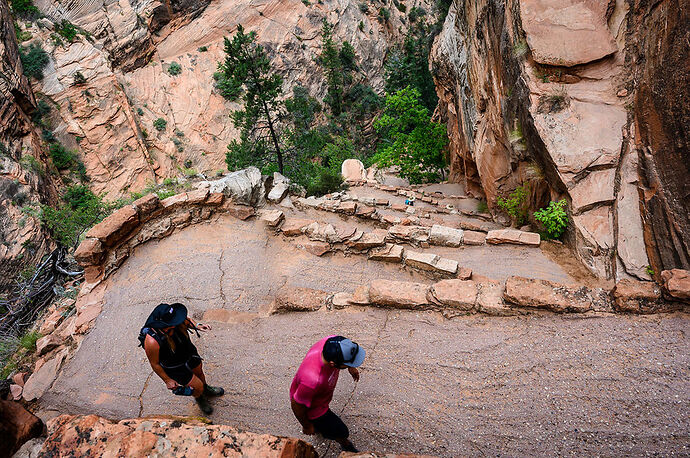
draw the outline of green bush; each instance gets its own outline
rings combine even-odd
[[[343,180],[342,176],[340,172],[336,172],[328,168],[322,167],[314,179],[306,186],[307,195],[312,196],[321,196],[336,191],[341,187]]]
[[[21,157],[20,163],[23,167],[41,176],[45,176],[45,171],[43,165],[33,156],[29,154],[26,154]]]
[[[43,80],[43,70],[49,61],[49,57],[45,50],[40,45],[32,44],[27,48],[20,47],[19,50],[21,60],[25,75],[39,80]]]
[[[62,170],[69,169],[73,165],[74,161],[74,154],[69,150],[59,143],[51,143],[49,149],[49,150],[53,163],[58,170]]]
[[[153,126],[159,131],[163,131],[165,130],[167,125],[167,121],[162,118],[158,118],[153,122]]]
[[[170,75],[175,76],[180,74],[182,70],[182,68],[180,64],[174,61],[172,62],[171,62],[167,70]]]
[[[20,43],[27,41],[32,38],[32,34],[28,31],[26,31],[22,30],[16,22],[14,23],[15,33],[17,38],[17,42]]]
[[[208,50],[207,46],[202,46],[198,48],[198,51],[201,52],[207,52]]]
[[[516,226],[521,226],[526,222],[527,214],[527,202],[528,186],[526,185],[517,187],[513,192],[511,192],[507,198],[499,197],[497,201],[498,206],[510,216]]]
[[[55,30],[60,36],[71,42],[75,39],[78,33],[78,29],[68,20],[63,20],[56,26]]]
[[[36,331],[32,331],[34,332],[29,332],[25,334],[20,338],[19,345],[30,352],[36,351],[36,343],[39,338],[41,338],[41,334]]]
[[[82,233],[100,221],[112,209],[102,201],[102,197],[94,194],[86,187],[81,185],[68,188],[63,197],[64,202],[56,208],[45,205],[41,205],[41,221],[50,231],[54,239],[61,245],[65,247],[71,247],[75,245]]]
[[[381,7],[378,12],[378,17],[381,23],[382,22],[388,22],[390,19],[390,12],[387,8],[383,7]]]
[[[30,17],[32,18],[38,16],[40,12],[33,4],[32,0],[11,0],[10,5],[13,13],[20,16],[25,17]]]
[[[426,107],[422,104],[419,90],[408,87],[386,97],[384,113],[374,122],[374,127],[382,138],[381,145],[373,160],[381,167],[398,166],[402,177],[409,179],[411,183],[419,183],[439,180],[443,175],[446,164],[444,151],[448,141],[445,125],[433,122]]]
[[[73,76],[73,84],[76,86],[84,85],[87,81],[85,77],[80,71],[76,71]]]
[[[568,223],[568,218],[566,210],[567,206],[567,200],[563,199],[557,202],[551,201],[547,207],[534,212],[534,218],[542,224],[546,230],[547,238],[557,239],[562,235],[566,228]]]

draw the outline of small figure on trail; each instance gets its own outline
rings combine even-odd
[[[325,438],[337,441],[344,451],[358,452],[349,439],[349,429],[337,415],[328,408],[337,383],[340,370],[347,369],[355,382],[359,380],[359,372],[356,368],[361,365],[365,357],[365,350],[356,343],[344,337],[334,335],[322,339],[311,347],[301,364],[292,382],[290,389],[291,406],[294,414],[303,427],[303,432],[308,435],[319,433]]]
[[[140,345],[144,348],[152,369],[165,383],[167,388],[177,395],[193,395],[202,412],[208,416],[214,411],[207,398],[209,396],[220,396],[224,394],[223,388],[208,385],[202,366],[202,359],[190,338],[189,333],[193,330],[198,334],[198,330],[205,331],[210,330],[210,326],[196,323],[187,316],[187,308],[181,303],[168,304],[162,303],[157,306],[149,316],[139,335]]]

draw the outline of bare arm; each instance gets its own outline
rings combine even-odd
[[[307,406],[299,403],[292,399],[291,400],[291,404],[292,410],[295,416],[303,427],[303,432],[308,435],[311,435],[315,433],[314,427],[312,423],[307,416]]]
[[[153,370],[165,383],[167,388],[171,390],[178,386],[178,383],[176,382],[167,375],[159,362],[159,351],[160,347],[157,341],[149,335],[147,335],[145,341],[144,348],[150,364]]]

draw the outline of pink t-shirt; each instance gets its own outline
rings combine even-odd
[[[290,389],[290,398],[300,404],[307,406],[307,415],[310,420],[316,419],[327,412],[338,380],[340,370],[322,362],[322,351],[327,339],[334,336],[328,336],[319,341],[311,347],[301,364],[292,382]]]

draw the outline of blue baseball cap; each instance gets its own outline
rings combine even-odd
[[[339,365],[342,364],[349,367],[359,367],[363,362],[365,358],[365,350],[356,343],[342,336],[335,336],[328,339],[325,344],[323,350],[323,355],[326,360],[334,362]]]

